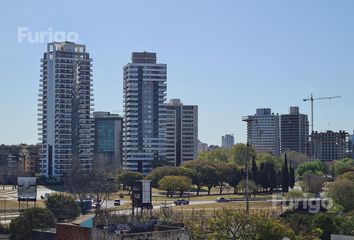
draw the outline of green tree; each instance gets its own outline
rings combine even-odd
[[[344,158],[344,159],[336,161],[335,160],[334,166],[334,170],[335,176],[341,175],[342,174],[346,172],[353,171],[354,171],[354,159],[348,158]]]
[[[235,144],[230,150],[230,161],[237,164],[242,166],[245,165],[246,160],[248,161],[254,157],[256,156],[256,154],[255,150],[251,146],[247,146],[244,144]]]
[[[55,227],[55,218],[53,214],[49,209],[43,208],[28,208],[23,212],[16,218],[11,221],[10,226],[10,233],[13,239],[18,240],[31,240],[31,229],[40,229],[51,228]]]
[[[302,198],[304,197],[304,193],[301,191],[296,189],[292,189],[294,190],[291,190],[285,194],[286,199],[287,198],[291,198],[294,199]]]
[[[306,173],[315,174],[320,174],[327,173],[328,171],[326,164],[320,161],[311,161],[299,165],[296,170],[296,174],[301,177]]]
[[[229,156],[229,154],[228,149],[222,148],[216,148],[210,151],[203,152],[198,155],[198,160],[210,161],[215,162],[228,162]]]
[[[283,167],[282,168],[282,192],[284,193],[288,192],[289,188],[289,171],[287,159],[287,155],[285,154]]]
[[[294,151],[287,151],[284,153],[282,153],[281,157],[283,160],[286,153],[287,157],[287,158],[289,162],[291,162],[295,170],[300,164],[302,164],[306,162],[310,161],[310,157],[303,153],[298,152]]]
[[[295,239],[295,234],[280,218],[268,215],[264,213],[251,213],[248,215],[243,211],[235,209],[224,208],[216,211],[214,217],[208,219],[205,215],[205,212],[201,212],[194,215],[188,220],[186,222],[186,227],[190,230],[192,239],[216,239],[220,240],[241,239],[248,240],[246,239],[265,240],[281,240],[286,237],[291,239]]]
[[[303,175],[302,180],[300,183],[304,191],[311,193],[318,194],[322,191],[324,182],[326,181],[325,177],[321,174],[318,173],[316,174],[309,172],[307,172]]]
[[[251,178],[257,185],[259,181],[258,172],[258,168],[256,162],[255,157],[252,158],[251,169]]]
[[[290,188],[294,188],[295,184],[295,171],[292,165],[293,164],[290,164],[289,173],[289,186]]]
[[[349,171],[351,172],[346,172],[338,176],[338,179],[347,179],[353,182],[354,184],[354,171]]]
[[[253,192],[255,195],[255,193],[257,189],[257,187],[254,181],[250,180],[248,182],[248,187],[249,191],[248,193],[250,196]],[[246,180],[241,180],[237,186],[238,191],[239,190],[242,190],[245,195],[246,193]]]
[[[210,190],[209,186],[214,186],[216,183],[216,178],[215,169],[209,161],[201,160],[191,160],[193,161],[188,161],[184,163],[183,162],[182,168],[183,168],[187,171],[188,175],[191,179],[193,184],[196,185],[197,189],[197,195],[199,195],[200,191],[203,186],[207,186]]]
[[[182,197],[184,192],[190,189],[192,183],[191,179],[185,176],[165,176],[159,181],[159,185],[162,190],[166,190],[168,197],[169,195],[172,197],[174,192],[176,191],[180,191],[179,192],[180,197]]]
[[[71,220],[79,216],[80,214],[80,209],[77,203],[76,202],[74,197],[67,195],[55,193],[50,195],[45,202],[46,207],[53,213],[59,223],[60,222],[67,220]]]
[[[236,164],[229,164],[229,174],[227,175],[228,179],[227,178],[227,183],[234,188],[234,192],[236,195],[237,187],[237,186],[242,179],[243,179],[243,175],[241,171]]]
[[[184,168],[172,166],[161,166],[163,167],[158,167],[154,169],[148,174],[146,178],[150,180],[153,187],[158,187],[158,182],[165,176],[187,176],[188,173],[187,172]]]
[[[354,210],[354,200],[353,202],[354,196],[354,183],[351,181],[347,179],[337,179],[336,181],[330,184],[329,183],[328,190],[329,196],[338,204],[344,207],[345,211],[349,211]]]
[[[128,171],[124,171],[120,173],[119,174],[117,178],[118,183],[123,185],[123,188],[128,189],[130,195],[132,188],[136,183],[136,181],[141,180],[143,179],[143,175],[139,172]]]
[[[274,167],[276,171],[281,171],[284,162],[282,158],[278,156],[274,156],[273,154],[269,153],[258,153],[256,159],[258,164],[263,163],[272,164]]]
[[[218,184],[219,190],[219,191],[220,196],[223,192],[224,188],[228,181],[229,177],[229,176],[231,173],[230,165],[226,163],[222,162],[217,162],[213,164],[215,169],[216,181],[217,186]]]

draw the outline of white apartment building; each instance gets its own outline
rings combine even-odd
[[[166,156],[167,160],[175,166],[180,166],[183,162],[196,159],[198,152],[198,106],[194,105],[185,105],[178,99],[171,99],[169,103],[166,106],[166,113],[167,117],[166,128]]]
[[[39,138],[42,145],[40,159],[40,174],[46,177],[51,177],[58,178],[68,173],[74,168],[80,169],[83,173],[92,171],[93,157],[94,133],[93,120],[91,117],[93,109],[92,61],[86,49],[85,45],[77,44],[70,42],[52,42],[47,45],[47,49],[41,61],[41,77],[39,87],[40,91],[39,95],[38,112]]]

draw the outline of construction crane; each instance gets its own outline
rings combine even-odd
[[[341,96],[324,97],[317,98],[313,98],[313,94],[311,92],[311,97],[306,99],[303,99],[303,101],[311,101],[311,132],[313,132],[314,128],[314,100],[323,100],[327,99],[332,100],[330,99],[340,98]]]

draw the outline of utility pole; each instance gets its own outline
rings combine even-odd
[[[249,173],[248,168],[249,155],[249,151],[250,145],[248,141],[248,137],[247,135],[246,152],[245,166],[246,176],[246,187],[245,191],[246,205],[246,213],[248,216],[249,212]],[[251,117],[245,116],[247,117],[242,117],[242,121],[247,122],[247,126],[253,122],[255,120]]]

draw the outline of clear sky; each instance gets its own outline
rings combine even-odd
[[[95,110],[105,110],[122,114],[123,97],[122,86],[122,67],[131,60],[131,51],[157,51],[158,62],[168,64],[168,98],[181,98],[184,104],[199,104],[199,137],[203,142],[220,145],[221,135],[228,133],[235,134],[236,142],[245,142],[246,128],[240,116],[254,114],[257,107],[270,107],[276,113],[286,113],[289,106],[297,105],[303,113],[310,114],[310,104],[301,100],[313,93],[317,97],[341,95],[340,99],[315,102],[315,130],[342,129],[352,133],[354,126],[354,0],[334,0],[274,0],[212,1],[202,0],[156,1],[152,0],[106,1],[22,1],[8,0],[2,2],[0,12],[0,110],[0,143],[37,143],[37,100],[40,70],[40,60],[46,48],[46,43],[29,43],[26,39],[18,43],[18,28],[27,27],[30,32],[49,31],[75,31],[79,36],[79,41],[85,44],[93,59]]]

